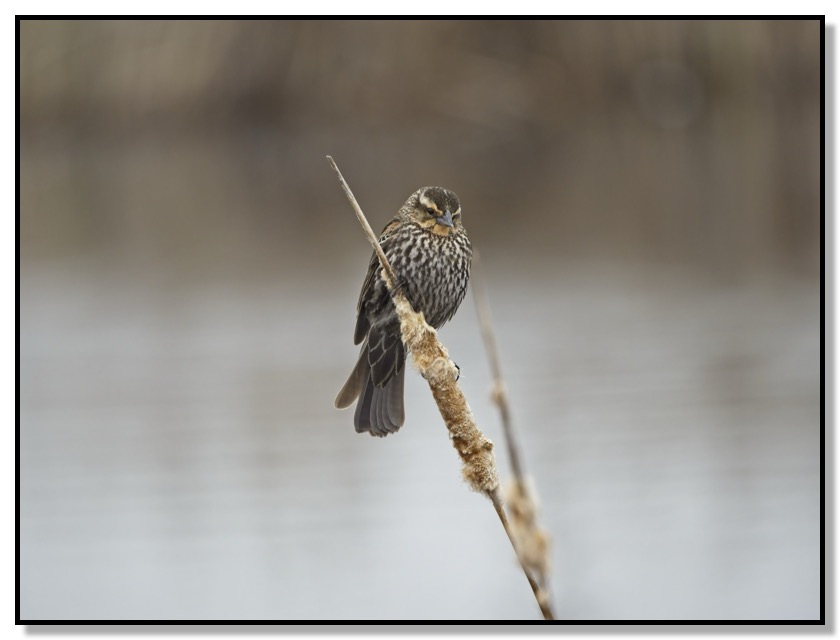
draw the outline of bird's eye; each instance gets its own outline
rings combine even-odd
[[[426,209],[426,213],[430,215],[435,215],[435,213],[436,213],[434,209],[430,207],[427,207]]]

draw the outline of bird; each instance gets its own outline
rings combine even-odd
[[[380,234],[379,242],[395,273],[395,289],[401,290],[415,311],[421,312],[429,325],[438,329],[454,316],[465,296],[470,275],[472,247],[463,224],[460,200],[454,192],[441,187],[430,186],[418,189],[406,201]],[[335,399],[335,408],[347,408],[358,399],[353,422],[357,432],[383,437],[395,432],[404,424],[404,387],[406,356],[401,338],[400,325],[390,293],[381,273],[381,266],[374,251],[358,299],[354,343],[362,345],[358,361]]]

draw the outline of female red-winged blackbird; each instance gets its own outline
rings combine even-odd
[[[452,318],[465,296],[469,279],[472,253],[471,245],[462,223],[460,202],[454,193],[441,187],[424,187],[412,194],[381,234],[379,241],[397,276],[396,285],[405,295],[415,311],[423,313],[427,323],[437,329]],[[358,361],[335,401],[336,408],[347,408],[359,397],[354,417],[355,431],[381,437],[397,431],[404,423],[403,393],[405,370],[405,352],[401,338],[399,321],[387,287],[381,275],[381,267],[374,252],[359,298],[354,339],[356,345],[364,341]]]

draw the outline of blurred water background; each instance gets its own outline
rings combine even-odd
[[[459,193],[469,234],[482,253],[513,413],[553,540],[554,610],[566,619],[815,619],[820,614],[820,23],[816,21],[643,21],[292,22],[24,21],[20,23],[20,423],[20,615],[24,619],[536,619],[540,614],[490,505],[460,482],[459,463],[424,382],[414,374],[406,384],[407,425],[383,441],[354,433],[351,412],[335,411],[332,400],[357,358],[352,339],[355,305],[370,250],[324,156],[334,155],[375,229],[383,226],[413,190],[436,183]],[[493,441],[505,476],[507,461],[471,299],[440,335],[462,370],[462,384],[480,425]]]

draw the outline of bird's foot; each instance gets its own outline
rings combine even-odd
[[[392,298],[399,294],[405,295],[405,289],[407,285],[407,281],[406,278],[401,277],[397,276],[393,286],[390,291],[390,294]]]

